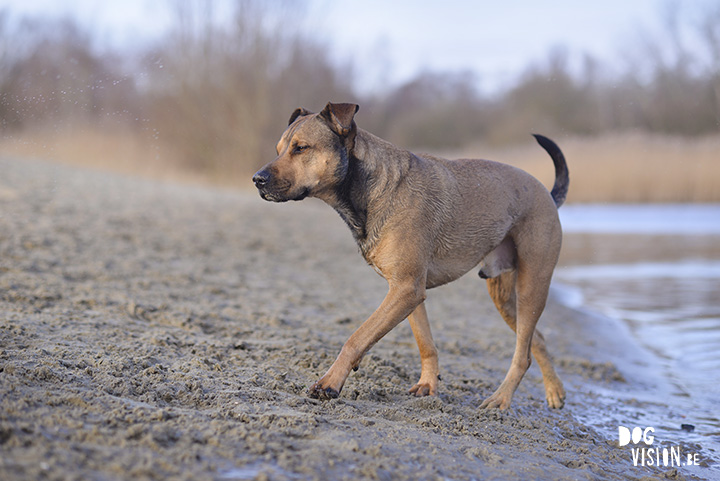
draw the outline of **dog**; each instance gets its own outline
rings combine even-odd
[[[349,103],[329,103],[318,114],[299,107],[293,113],[276,147],[277,157],[255,173],[252,179],[263,200],[278,202],[316,197],[333,207],[349,227],[365,260],[388,282],[388,293],[374,313],[350,336],[326,374],[310,387],[309,396],[324,400],[338,397],[351,370],[355,370],[369,349],[403,320],[408,318],[422,358],[420,379],[409,391],[416,396],[436,395],[439,377],[438,352],[433,341],[424,303],[427,289],[449,283],[479,265],[479,276],[487,281],[488,290],[503,319],[516,332],[516,344],[510,367],[498,389],[480,404],[481,408],[508,409],[515,391],[531,363],[531,352],[541,368],[549,408],[563,408],[566,392],[553,367],[544,339],[535,327],[547,301],[551,277],[560,253],[562,233],[557,211],[568,193],[569,174],[561,149],[549,138],[535,134],[536,141],[549,153],[555,168],[555,180],[551,193],[533,176],[510,165],[484,160],[447,160],[429,155],[416,155],[357,127],[354,117],[360,106]]]

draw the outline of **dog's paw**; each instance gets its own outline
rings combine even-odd
[[[431,396],[436,394],[436,386],[431,385],[430,383],[426,383],[418,382],[416,385],[409,389],[409,393],[410,393],[417,397]]]
[[[309,397],[314,399],[318,399],[324,401],[338,398],[340,393],[336,389],[329,387],[324,388],[319,381],[309,388],[308,393]]]
[[[546,389],[546,398],[548,406],[553,409],[561,409],[564,407],[566,394],[562,385],[557,386],[554,386]]]
[[[495,393],[483,401],[480,406],[480,409],[498,409],[505,410],[509,408],[512,400],[512,393],[507,393],[499,389]]]

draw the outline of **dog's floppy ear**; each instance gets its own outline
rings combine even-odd
[[[355,129],[354,116],[359,109],[359,105],[348,103],[342,103],[334,104],[329,102],[320,114],[330,125],[334,132],[342,136],[347,136]]]
[[[288,122],[288,126],[295,122],[296,119],[303,116],[311,115],[314,113],[304,108],[297,108],[292,114]]]

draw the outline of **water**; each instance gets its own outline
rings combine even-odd
[[[663,400],[686,411],[693,417],[687,421],[696,425],[695,437],[717,464],[720,460],[720,205],[584,205],[570,205],[560,210],[565,236],[564,254],[555,276],[556,281],[575,290],[578,298],[572,302],[626,323],[638,342],[656,355],[667,379],[674,388],[670,399]]]
[[[720,235],[720,204],[616,204],[612,205],[592,204],[579,204],[563,206],[559,212],[565,233],[640,234],[701,235]]]

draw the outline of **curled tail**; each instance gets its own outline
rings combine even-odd
[[[566,162],[562,152],[555,142],[548,138],[538,134],[533,134],[538,143],[545,149],[552,159],[555,169],[555,181],[551,191],[551,195],[558,209],[564,202],[568,193],[569,183],[569,175]]]

